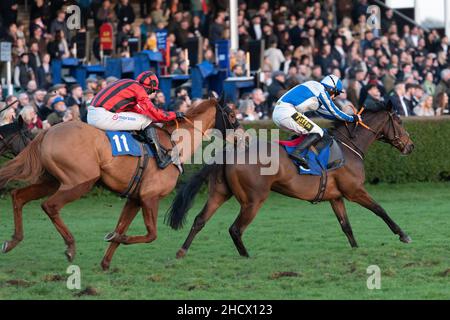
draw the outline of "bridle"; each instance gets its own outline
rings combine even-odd
[[[393,131],[394,135],[394,138],[390,140],[388,139],[383,135],[380,136],[379,140],[385,142],[390,142],[394,145],[393,146],[401,150],[403,150],[406,146],[404,142],[402,141],[400,136],[398,135],[397,130],[394,124],[395,119],[393,118],[397,116],[392,112],[389,112],[389,125],[392,126]]]
[[[358,126],[360,125],[365,129],[373,133],[376,137],[380,137],[376,140],[378,140],[389,143],[390,142],[393,146],[398,148],[402,151],[405,147],[405,143],[401,139],[401,138],[398,134],[394,124],[395,118],[394,120],[395,114],[392,112],[388,112],[388,117],[384,123],[379,127],[378,131],[374,130],[369,126],[362,121],[356,122],[355,126],[351,131],[346,121],[345,126],[349,134],[348,137],[336,130],[335,132],[338,133],[348,141],[350,145],[343,141],[339,140],[339,142],[356,154],[364,161],[365,156],[364,152],[353,142],[353,138],[355,138],[355,132]],[[390,127],[392,126],[394,133],[394,139],[387,139],[384,135],[380,135],[381,131],[388,122]],[[361,108],[361,110],[356,114],[361,115],[365,108]]]
[[[228,106],[222,107],[219,102],[217,102],[216,107],[216,127],[219,119],[220,120],[221,120],[223,126],[223,130],[229,129],[233,129],[235,130],[240,127],[240,122],[236,119],[237,120],[233,123],[232,123],[228,116],[232,111]],[[201,129],[196,127],[193,122],[193,121],[186,117],[184,117],[184,121],[185,121],[191,125],[192,125],[194,129],[199,131],[200,133],[201,131],[202,136],[208,137],[208,135],[205,131]],[[175,120],[176,124],[176,128],[178,129],[179,125],[177,120]]]

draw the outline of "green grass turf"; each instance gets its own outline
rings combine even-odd
[[[113,260],[110,271],[103,273],[99,264],[107,244],[102,241],[104,235],[114,228],[124,201],[113,195],[90,196],[64,207],[62,216],[77,240],[77,256],[74,263],[81,268],[82,289],[93,288],[97,295],[80,294],[80,290],[67,290],[66,285],[66,269],[69,265],[64,256],[64,243],[36,201],[24,209],[25,239],[16,249],[5,255],[0,255],[0,299],[420,299],[450,299],[450,184],[432,184],[382,185],[368,187],[372,194],[394,219],[413,239],[412,244],[403,244],[390,231],[383,221],[370,212],[354,204],[346,204],[359,248],[351,249],[328,203],[315,205],[274,194],[270,197],[244,235],[244,241],[251,255],[249,259],[238,256],[227,230],[235,218],[238,210],[238,203],[233,199],[220,209],[195,240],[185,259],[176,261],[175,254],[187,235],[193,219],[207,198],[204,194],[199,197],[189,215],[187,226],[180,231],[174,231],[162,223],[164,214],[172,196],[162,202],[159,215],[158,238],[154,243],[119,247]],[[5,240],[12,234],[13,220],[9,196],[0,200],[0,239]],[[368,290],[366,284],[368,275],[365,271],[369,265],[378,265],[381,270],[381,290]],[[145,234],[142,218],[138,215],[128,234]],[[292,272],[291,276],[278,277],[280,272]]]

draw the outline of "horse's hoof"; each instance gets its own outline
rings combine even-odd
[[[181,259],[185,257],[187,251],[184,249],[179,249],[176,255],[177,260],[178,259]]]
[[[412,239],[407,235],[403,235],[405,236],[400,236],[400,241],[406,243],[411,243],[412,241]]]
[[[2,246],[2,253],[7,253],[9,250],[8,251],[9,243],[8,241],[5,241]]]
[[[115,231],[113,232],[111,232],[106,235],[105,234],[104,240],[107,242],[112,242],[118,235]]]
[[[75,254],[75,253],[69,250],[66,250],[65,253],[66,256],[68,261],[71,262],[74,260]]]
[[[103,271],[105,271],[109,270],[110,265],[109,262],[107,262],[103,260],[101,263],[101,267]]]

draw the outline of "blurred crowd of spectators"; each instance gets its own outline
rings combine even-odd
[[[239,50],[231,56],[231,75],[236,77],[245,76],[247,65],[248,40],[265,40],[264,60],[255,90],[241,95],[238,101],[228,101],[229,106],[235,109],[241,119],[252,121],[270,118],[273,105],[282,94],[294,86],[309,80],[321,80],[324,75],[332,73],[343,79],[346,91],[335,102],[346,111],[351,111],[349,105],[374,110],[382,108],[389,102],[401,116],[437,116],[449,114],[450,77],[449,60],[449,39],[434,30],[428,32],[399,20],[392,10],[382,11],[381,29],[371,29],[367,23],[368,0],[317,1],[305,0],[256,0],[251,2],[238,0],[238,15]],[[18,93],[7,97],[0,83],[0,106],[19,100],[14,106],[0,114],[0,125],[8,123],[21,114],[32,130],[38,130],[62,121],[86,118],[86,106],[98,90],[116,79],[89,78],[85,91],[78,85],[54,85],[50,65],[52,59],[78,57],[76,42],[91,24],[97,34],[102,23],[107,22],[113,24],[116,43],[112,55],[129,56],[131,51],[129,39],[140,38],[141,49],[169,51],[170,63],[169,74],[185,74],[188,67],[184,49],[189,38],[201,36],[203,59],[215,63],[214,44],[218,39],[228,39],[230,35],[229,19],[226,0],[139,0],[139,6],[132,6],[129,0],[51,0],[30,0],[29,25],[17,20],[19,7],[16,0],[2,0],[0,4],[0,40],[13,42],[13,81]],[[170,103],[170,109],[185,111],[197,103],[189,98],[189,88],[179,87]],[[82,9],[82,28],[74,32],[67,29],[65,7],[75,3]],[[166,105],[166,98],[159,92],[154,100],[156,107]],[[91,44],[87,44],[97,58],[99,47],[97,35]],[[164,38],[169,46],[159,49],[160,36]],[[5,78],[4,67],[1,78]]]

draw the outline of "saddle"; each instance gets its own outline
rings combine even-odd
[[[322,200],[325,193],[328,177],[327,172],[342,167],[345,163],[345,161],[342,150],[336,140],[325,131],[323,138],[318,141],[307,150],[303,151],[302,156],[308,161],[308,168],[305,168],[298,163],[297,160],[292,160],[297,167],[300,175],[313,175],[320,176],[320,180],[318,192],[314,199],[310,202],[314,204],[318,203]],[[289,154],[295,150],[296,146],[302,142],[305,136],[293,136],[290,140],[284,141],[279,141],[280,145],[283,146],[287,153]]]
[[[145,138],[142,134],[142,132],[114,131],[105,131],[111,145],[112,153],[113,157],[120,156],[127,156],[140,157],[134,174],[127,188],[120,196],[129,198],[134,196],[137,190],[139,189],[143,174],[148,165],[149,158],[156,156],[155,151],[152,147],[145,142]],[[183,170],[181,165],[176,165],[182,174]],[[162,152],[169,152],[165,148]]]
[[[299,169],[299,174],[318,175],[322,175],[322,171],[326,172],[340,168],[345,164],[345,161],[341,147],[333,137],[326,133],[321,140],[317,142],[307,150],[302,153],[308,163],[309,168],[302,167],[296,160],[292,160]],[[293,136],[288,140],[279,142],[284,148],[288,154],[294,151],[297,145],[301,143],[305,136]]]

